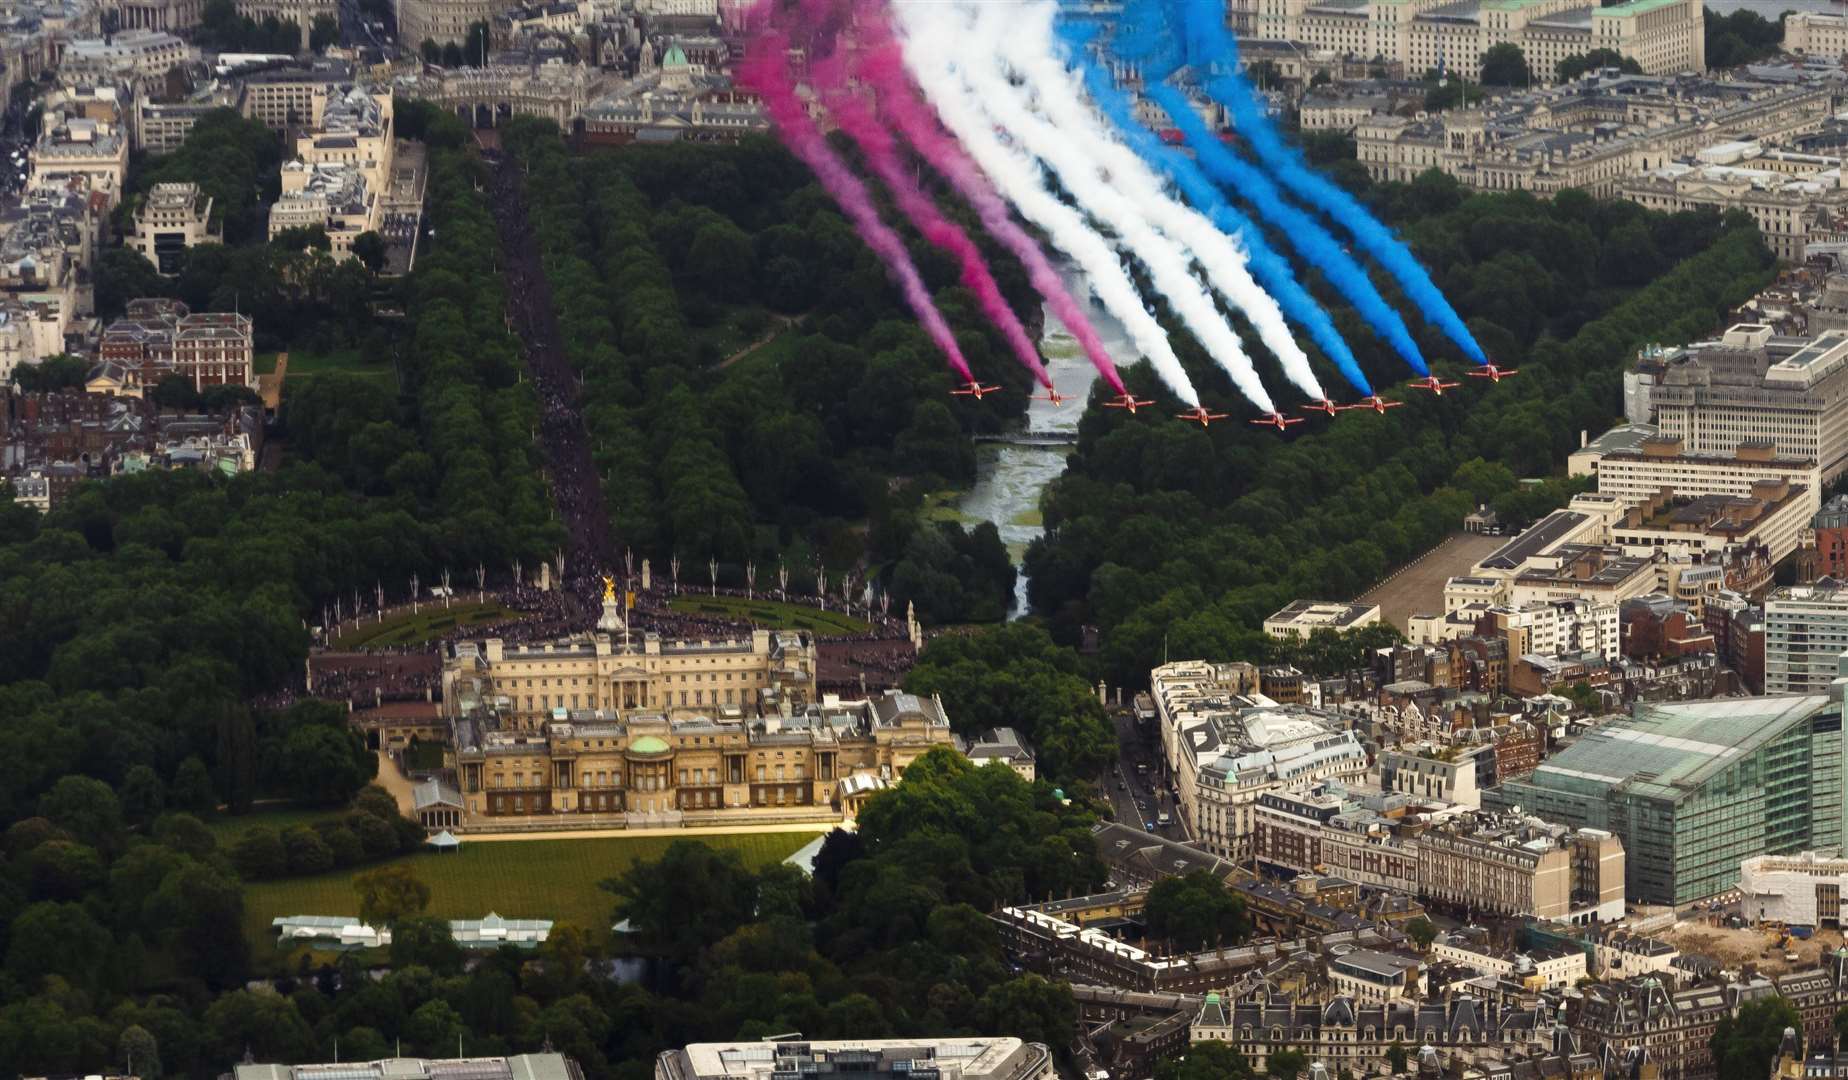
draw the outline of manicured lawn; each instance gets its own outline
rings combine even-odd
[[[270,923],[275,917],[290,915],[356,915],[359,903],[350,881],[355,874],[393,863],[408,864],[432,892],[428,914],[443,918],[479,918],[493,911],[509,918],[548,918],[583,928],[600,937],[608,933],[614,898],[596,886],[636,861],[659,857],[678,837],[660,836],[473,842],[464,837],[461,848],[452,854],[424,853],[317,876],[251,883],[245,889],[246,931],[259,962],[277,955]],[[736,849],[753,868],[779,862],[815,838],[811,833],[790,832],[687,837],[714,847]]]
[[[427,605],[420,611],[390,618],[380,623],[367,623],[337,638],[332,644],[335,649],[349,649],[367,646],[395,646],[421,643],[450,632],[460,626],[494,622],[512,617],[514,613],[495,603],[456,603],[446,609],[439,603]]]
[[[313,808],[289,806],[259,807],[245,815],[215,814],[205,819],[206,826],[213,834],[219,848],[223,851],[233,845],[245,830],[257,827],[268,827],[280,830],[300,825],[311,825],[318,821],[342,817],[348,812],[344,807],[323,807]]]
[[[698,616],[712,616],[741,621],[750,621],[770,628],[810,630],[820,636],[838,636],[865,633],[870,627],[866,622],[831,610],[824,612],[815,608],[763,599],[749,600],[740,597],[684,595],[669,602],[671,610]]]

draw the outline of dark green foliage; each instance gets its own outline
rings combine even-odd
[[[202,12],[200,25],[194,32],[194,40],[200,47],[213,52],[246,52],[296,54],[301,44],[301,29],[298,23],[268,16],[260,20],[237,13],[233,0],[207,0]]]
[[[809,589],[818,559],[834,570],[864,560],[881,566],[895,601],[917,600],[922,618],[935,622],[1000,619],[1012,594],[1012,569],[996,534],[929,527],[917,515],[924,493],[971,483],[977,470],[970,431],[994,431],[1023,408],[1024,392],[981,403],[950,397],[943,359],[920,332],[878,263],[801,167],[770,140],[749,140],[735,147],[638,147],[572,158],[550,125],[522,118],[503,128],[505,143],[526,168],[525,191],[568,355],[587,380],[585,418],[616,534],[659,565],[675,552],[694,565],[717,557],[723,580],[742,584],[742,563],[790,565],[793,588]],[[913,248],[970,362],[984,379],[1026,390],[1025,373],[1007,357],[947,264],[919,242]],[[1019,269],[1002,256],[996,270],[1020,311],[1036,306]],[[758,354],[721,368],[728,351],[777,331],[780,316],[795,320]]]
[[[1709,1041],[1718,1080],[1754,1080],[1769,1075],[1785,1028],[1804,1029],[1803,1020],[1788,1001],[1780,996],[1749,1001],[1739,1008],[1736,1016],[1722,1016]]]
[[[1524,54],[1518,45],[1504,42],[1490,47],[1482,56],[1479,81],[1486,86],[1525,86],[1531,84],[1531,74]]]
[[[1609,48],[1598,48],[1582,54],[1575,54],[1557,62],[1555,74],[1559,81],[1569,81],[1588,71],[1612,67],[1618,68],[1627,74],[1642,74],[1642,68],[1633,58],[1624,56]]]
[[[16,365],[11,379],[21,391],[31,393],[52,392],[69,389],[81,389],[86,382],[89,366],[80,358],[58,353],[37,363]]]
[[[200,117],[177,151],[148,160],[132,171],[119,221],[131,221],[134,209],[157,182],[194,182],[212,199],[211,221],[223,225],[226,243],[235,244],[261,239],[267,230],[267,204],[276,199],[283,148],[280,137],[258,120],[245,118],[230,107],[214,110]],[[205,6],[208,19],[215,9],[231,9],[231,0],[213,0]]]
[[[1232,947],[1241,943],[1250,932],[1251,926],[1243,899],[1229,890],[1220,878],[1204,870],[1196,870],[1184,876],[1163,879],[1150,889],[1146,900],[1145,917],[1149,934],[1175,952],[1190,952],[1210,948]]]
[[[1225,1042],[1206,1041],[1188,1044],[1184,1056],[1165,1057],[1157,1061],[1153,1080],[1244,1080],[1254,1075],[1250,1063],[1235,1049]]]
[[[1116,735],[1088,680],[1080,674],[1074,652],[1055,646],[1044,630],[1028,623],[1014,622],[975,635],[939,637],[933,641],[905,680],[907,691],[941,696],[946,714],[959,733],[970,734],[998,726],[1012,726],[1036,749],[1038,775],[1057,782],[1095,778],[1116,756]]]
[[[1720,70],[1767,59],[1780,51],[1783,34],[1783,13],[1770,20],[1749,7],[1740,7],[1725,16],[1709,9],[1705,13],[1705,57],[1709,69]]]

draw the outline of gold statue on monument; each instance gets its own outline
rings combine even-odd
[[[612,576],[606,574],[601,576],[604,587],[603,600],[606,604],[614,602],[616,598],[615,583]]]

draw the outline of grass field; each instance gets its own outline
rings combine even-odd
[[[280,830],[300,825],[311,825],[317,821],[341,817],[348,811],[341,807],[308,808],[289,806],[260,807],[245,815],[215,814],[205,820],[206,826],[213,834],[220,850],[229,848],[246,830],[257,827],[268,827]]]
[[[445,610],[439,603],[414,614],[409,613],[376,623],[367,623],[334,640],[333,648],[340,650],[369,646],[389,646],[417,644],[445,634],[461,626],[492,622],[512,617],[514,613],[495,603],[458,603]]]
[[[430,916],[453,919],[482,917],[492,911],[509,918],[546,918],[580,927],[601,938],[609,928],[614,898],[596,886],[634,862],[658,857],[678,838],[669,836],[471,842],[464,836],[461,848],[451,854],[425,853],[311,877],[252,883],[245,887],[246,932],[259,959],[278,956],[270,926],[274,917],[290,915],[354,915],[359,905],[350,881],[355,874],[386,865],[407,864],[431,890]],[[781,861],[812,840],[815,834],[793,832],[687,837],[717,847],[739,850],[748,866],[758,867]]]
[[[671,600],[669,605],[672,610],[698,616],[713,616],[742,621],[749,621],[772,628],[808,630],[820,636],[837,636],[864,633],[869,629],[869,623],[832,611],[823,612],[810,607],[767,600],[748,601],[742,598],[728,596],[706,597],[688,595]]]

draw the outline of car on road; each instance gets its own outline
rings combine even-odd
[[[1165,827],[1170,824],[1171,820],[1170,814],[1165,811],[1158,813],[1157,820],[1158,825]]]

